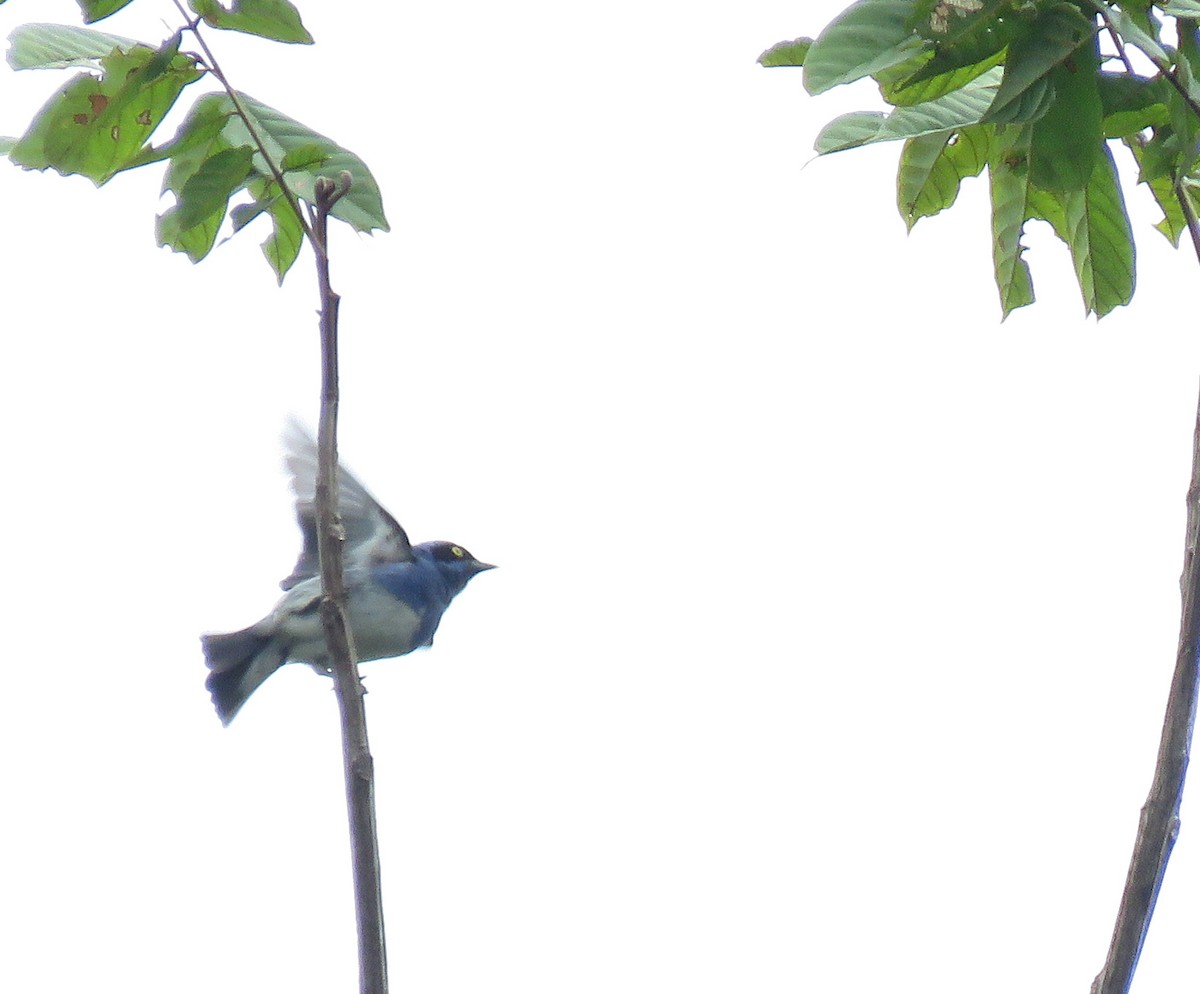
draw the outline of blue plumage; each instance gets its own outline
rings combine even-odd
[[[441,541],[411,545],[403,528],[344,468],[339,468],[339,507],[346,536],[344,552],[348,620],[360,661],[398,656],[431,644],[445,609],[472,577],[493,567],[477,560],[460,545]],[[319,612],[321,584],[318,570],[315,503],[316,445],[300,426],[292,422],[286,436],[288,466],[296,496],[296,511],[305,544],[293,571],[281,584],[286,594],[268,616],[249,628],[234,633],[202,635],[201,640],[210,673],[206,683],[221,721],[227,725],[257,687],[286,662],[304,662],[323,674],[330,670]]]

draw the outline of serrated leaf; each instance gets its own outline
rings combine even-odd
[[[1027,213],[1030,189],[1028,164],[1030,125],[998,128],[993,139],[989,167],[992,208],[992,233],[994,274],[1000,297],[1003,316],[1007,317],[1015,308],[1030,304],[1035,300],[1028,265],[1023,257],[1024,248],[1020,242]]]
[[[980,122],[984,118],[999,86],[1002,69],[997,67],[974,80],[968,85],[937,99],[912,106],[899,107],[885,117],[878,115],[873,120],[867,112],[844,115],[827,124],[818,135],[814,147],[818,153],[824,154],[879,141],[911,139],[940,132],[955,131]]]
[[[989,139],[987,127],[976,125],[955,133],[931,135],[908,141],[902,153],[898,172],[897,191],[898,209],[909,230],[922,218],[935,215],[955,203],[963,179],[979,175],[988,160]]]
[[[62,174],[84,174],[99,186],[120,171],[137,164],[144,145],[174,103],[183,88],[201,76],[190,56],[176,55],[166,72],[142,86],[143,72],[156,56],[153,50],[139,46],[126,53],[118,51],[102,59],[103,77],[82,73],[62,87],[39,112],[10,155],[13,161],[29,169],[52,168]]]
[[[118,49],[127,52],[141,43],[124,37],[72,26],[42,23],[29,23],[17,27],[9,36],[10,47],[7,56],[8,63],[14,70],[37,69],[59,69],[72,67],[99,68],[99,60]]]
[[[317,132],[243,93],[239,97],[274,162],[279,163],[291,152],[313,144],[327,151],[328,158],[318,167],[305,167],[289,173],[287,178],[289,186],[297,196],[315,204],[314,183],[321,175],[335,179],[344,169],[352,175],[351,190],[335,204],[332,214],[360,231],[368,232],[374,229],[389,230],[378,186],[369,170],[359,157]],[[223,111],[230,114],[223,133],[230,146],[253,144],[250,135],[241,119],[232,114],[233,105],[228,96],[214,95]],[[263,176],[271,176],[266,164],[256,155],[255,167]]]
[[[988,118],[992,123],[1010,123],[1016,120],[1010,113],[1010,106],[1033,87],[1042,82],[1053,69],[1074,55],[1084,41],[1095,33],[1095,23],[1083,15],[1074,4],[1061,3],[1053,6],[1040,15],[1028,34],[1015,40],[1008,48],[1004,76]]]
[[[312,44],[314,39],[303,26],[299,13],[295,6],[287,0],[234,0],[230,8],[226,8],[216,0],[189,0],[189,7],[214,28],[237,31],[287,43]]]
[[[803,66],[805,58],[813,42],[812,38],[803,37],[788,41],[783,41],[776,44],[762,53],[756,61],[764,67],[798,67]]]
[[[85,23],[93,23],[109,16],[129,4],[133,0],[75,0],[83,13]]]
[[[916,0],[859,0],[833,20],[813,43],[806,56],[804,67],[804,86],[814,96],[831,88],[875,73],[910,59],[928,44],[910,28],[916,8]]]

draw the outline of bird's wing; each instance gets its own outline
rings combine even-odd
[[[346,567],[412,561],[413,555],[409,539],[400,525],[345,468],[339,467],[338,505],[345,533],[344,559]],[[315,494],[318,462],[317,445],[306,429],[292,418],[285,429],[286,467],[291,477],[297,516],[303,539],[303,547],[293,571],[280,585],[287,590],[319,573]]]

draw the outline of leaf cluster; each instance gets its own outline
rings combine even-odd
[[[284,43],[309,44],[313,41],[290,0],[235,0],[229,8],[214,0],[188,0],[195,17],[163,43],[151,44],[87,28],[53,24],[25,24],[12,32],[7,60],[13,69],[80,69],[43,106],[20,138],[0,139],[0,151],[21,167],[87,177],[100,186],[122,171],[165,161],[164,192],[172,194],[175,203],[157,218],[157,241],[198,261],[210,252],[228,216],[235,235],[261,214],[269,218],[273,228],[261,248],[280,283],[298,255],[307,228],[302,203],[314,204],[317,179],[350,173],[350,191],[335,204],[332,213],[359,231],[388,230],[379,188],[365,163],[339,144],[248,95],[230,88],[209,56],[182,50],[184,38],[198,38],[202,26],[237,31]],[[210,76],[222,84],[222,91],[203,95],[194,102],[173,138],[156,146],[151,140],[185,88]],[[132,0],[78,0],[86,23],[97,21],[126,6]]]
[[[891,111],[846,113],[827,124],[815,141],[817,153],[828,154],[880,141],[903,142],[897,178],[897,207],[908,227],[953,205],[963,180],[987,172],[991,201],[991,234],[995,277],[1004,314],[1034,301],[1032,280],[1021,241],[1026,221],[1045,220],[1069,249],[1086,310],[1102,316],[1131,299],[1135,288],[1135,245],[1112,149],[1134,156],[1139,181],[1146,184],[1165,216],[1157,227],[1177,246],[1181,231],[1195,223],[1194,192],[1200,180],[1200,54],[1195,17],[1200,19],[1200,0],[1131,0],[1118,4],[1102,0],[858,0],[815,37],[779,43],[760,56],[762,66],[803,66],[805,88],[813,95],[865,77],[873,78]]]

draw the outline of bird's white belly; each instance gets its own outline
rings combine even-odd
[[[414,610],[387,592],[371,584],[355,590],[349,600],[348,622],[353,635],[356,653],[359,660],[387,658],[405,654],[416,648],[415,639],[421,620]],[[287,660],[323,666],[327,658],[327,649],[319,611],[314,604],[313,609],[300,613],[290,613],[280,620],[280,629],[291,645]]]

